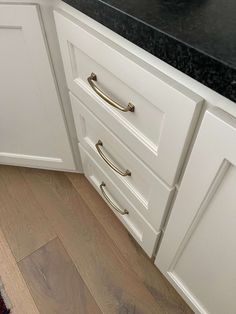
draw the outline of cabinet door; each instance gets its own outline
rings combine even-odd
[[[206,113],[184,177],[175,203],[155,262],[157,266],[196,312],[219,314],[225,313],[229,314],[236,313],[236,300],[235,296],[236,290],[236,120],[219,109],[215,109]]]
[[[15,5],[5,4],[0,4],[0,123],[0,163],[18,165],[48,168],[73,170],[75,167],[67,133],[54,78],[49,58],[37,5],[27,5],[19,4]]]

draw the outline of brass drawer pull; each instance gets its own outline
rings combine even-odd
[[[113,200],[112,202],[106,193],[104,189],[105,186],[106,188],[106,185],[103,181],[100,186],[100,189],[104,197],[108,203],[109,204],[110,204],[113,209],[114,209],[122,215],[125,215],[130,213],[125,209],[123,210],[121,209],[113,203]]]
[[[102,151],[100,147],[104,146],[103,145],[102,141],[100,139],[95,146],[99,154],[106,163],[116,172],[122,176],[131,176],[131,172],[128,170],[123,171],[121,170],[110,161],[105,155]]]
[[[117,109],[122,110],[120,111],[126,112],[131,111],[129,112],[134,112],[135,108],[133,104],[129,103],[125,108],[120,105],[115,101],[113,100],[108,96],[101,90],[98,88],[94,82],[98,81],[97,80],[97,78],[96,74],[92,73],[87,79],[89,83],[92,88],[96,93],[98,95],[105,101],[109,104]]]

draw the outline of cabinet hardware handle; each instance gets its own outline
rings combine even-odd
[[[103,181],[100,186],[100,191],[101,189],[102,194],[108,203],[109,204],[110,204],[112,208],[122,215],[125,215],[130,213],[125,209],[123,210],[121,209],[113,203],[106,193],[104,189],[105,186],[106,188],[106,185]]]
[[[129,112],[134,112],[135,108],[135,106],[131,103],[128,104],[125,108],[120,105],[120,104],[113,100],[108,96],[101,90],[98,88],[94,82],[98,81],[97,80],[97,75],[93,73],[87,79],[89,83],[92,88],[96,93],[98,95],[105,101],[109,104],[117,109],[122,110],[120,111],[126,112],[131,111]]]
[[[100,147],[104,146],[103,145],[102,141],[100,140],[98,140],[97,144],[95,146],[98,152],[101,157],[110,167],[111,168],[116,172],[122,176],[131,176],[131,172],[128,169],[124,171],[121,170],[110,161],[105,155],[102,151]]]

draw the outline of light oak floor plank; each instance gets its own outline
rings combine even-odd
[[[53,240],[19,262],[18,264],[23,275],[30,289],[40,313],[49,314],[101,314],[101,312],[79,274],[75,266],[58,238]]]
[[[175,313],[166,311],[165,306],[156,300],[127,262],[117,247],[104,230],[90,210],[85,204],[67,177],[62,173],[26,169],[22,169],[21,171],[38,201],[45,210],[45,212],[49,219],[54,222],[54,227],[67,251],[76,265],[80,274],[100,308],[104,314],[124,314],[128,313],[133,314],[140,314]]]
[[[137,243],[129,234],[124,227],[103,200],[93,187],[82,174],[68,173],[66,174],[77,190],[82,198],[96,217],[125,258],[129,267],[133,269],[146,287],[157,301],[162,304],[164,313],[192,313],[192,310],[188,307],[184,301],[156,267]]]
[[[1,227],[9,245],[17,261],[20,260],[48,242],[49,241],[56,237],[49,222],[38,203],[34,197],[32,192],[26,183],[19,171],[19,168],[7,166],[0,166],[0,227]]]
[[[6,292],[12,305],[11,314],[40,314],[27,287],[14,258],[12,254],[8,244],[1,229],[0,230],[0,276],[4,286]]]

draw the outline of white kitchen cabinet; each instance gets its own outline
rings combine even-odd
[[[71,97],[74,118],[82,160],[83,169],[86,176],[126,227],[151,258],[156,252],[156,246],[175,191],[175,186],[202,108],[203,98],[164,74],[157,68],[156,63],[149,62],[144,51],[140,49],[139,58],[135,53],[134,47],[130,47],[122,36],[117,38],[115,33],[109,31],[106,27],[99,28],[99,23],[95,22],[76,10],[70,11],[68,5],[62,9],[58,8],[54,12],[55,20],[67,82]],[[102,189],[104,181],[106,185],[105,192],[109,197],[105,196]]]
[[[236,301],[235,297],[236,285],[236,209],[236,134],[235,105],[218,94],[142,50],[83,14],[65,4],[55,11],[55,19],[67,81],[71,96],[74,116],[85,175],[149,256],[156,254],[156,245],[161,237],[160,247],[155,262],[157,266],[194,310],[200,313],[236,313]],[[121,170],[129,170],[129,176],[120,175],[117,167]],[[98,151],[97,144],[101,148],[108,160]],[[162,227],[169,214],[167,226]],[[121,110],[130,109],[129,104],[134,105],[134,110]],[[196,138],[196,142],[192,141],[193,132]],[[121,106],[114,108],[114,102]],[[182,169],[184,160],[186,169]],[[176,200],[172,199],[176,191]],[[173,207],[170,212],[170,200]]]
[[[75,166],[69,141],[56,84],[51,65],[48,52],[38,6],[30,4],[6,4],[0,3],[0,61],[0,163],[27,166],[47,168],[74,170]]]
[[[111,36],[105,27],[100,33],[97,27],[98,23],[87,18],[85,23],[81,19],[82,14],[77,11],[76,20],[63,11],[57,9],[54,14],[67,81],[69,89],[126,145],[161,178],[170,186],[174,185],[178,177],[186,153],[186,149],[190,140],[204,100],[198,95],[164,74],[147,62],[146,65],[142,58],[143,52],[140,48],[140,59],[135,58],[132,48],[122,49],[125,41],[121,36],[118,41],[115,36]],[[117,102],[119,107],[109,104]]]
[[[182,182],[178,195],[173,207],[155,262],[157,266],[196,312],[218,314],[231,314],[236,313],[236,230],[236,119],[220,109],[212,109],[206,112]]]

